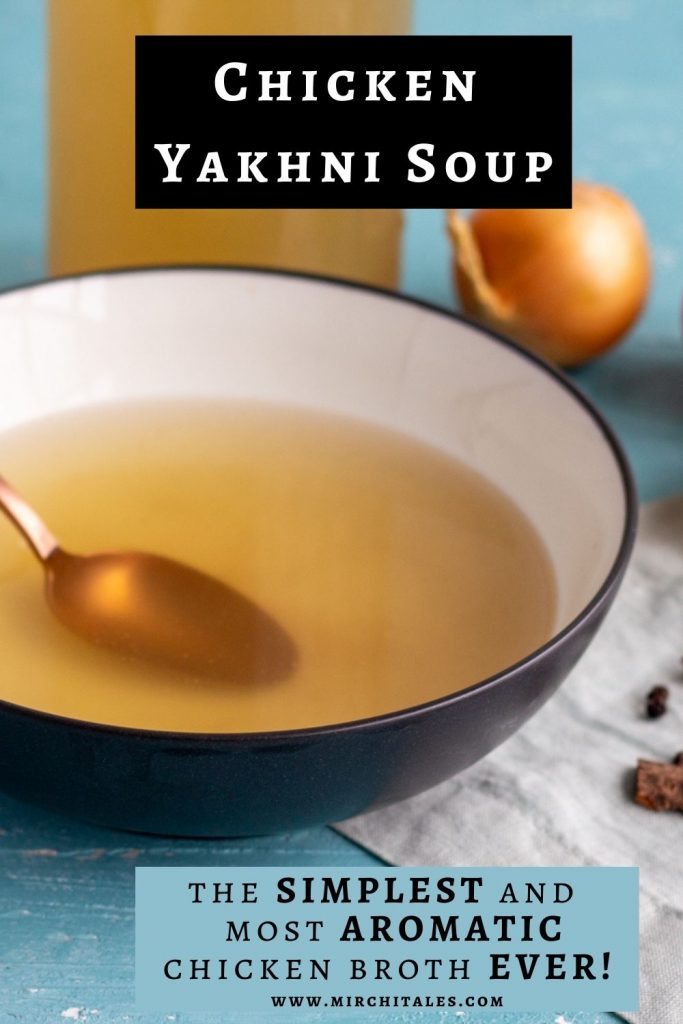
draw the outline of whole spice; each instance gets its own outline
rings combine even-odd
[[[642,806],[657,811],[683,811],[683,765],[662,763],[639,760],[636,773],[636,780],[635,801]]]
[[[667,702],[669,694],[668,688],[662,685],[657,685],[650,690],[646,699],[646,713],[648,718],[656,719],[662,716],[667,710]]]

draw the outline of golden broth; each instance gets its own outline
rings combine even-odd
[[[36,508],[67,550],[79,553],[131,549],[163,554],[221,578],[276,619],[297,647],[296,667],[285,679],[249,684],[188,676],[95,646],[69,632],[52,617],[43,597],[42,569],[12,526],[0,517],[0,698],[45,711],[101,723],[187,732],[247,732],[308,727],[363,718],[422,703],[472,684],[518,661],[550,638],[555,608],[554,574],[539,537],[515,505],[481,476],[435,449],[400,434],[356,420],[292,408],[257,404],[175,400],[102,406],[51,417],[0,435],[0,468]]]

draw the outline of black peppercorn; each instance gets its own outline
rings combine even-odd
[[[645,709],[648,718],[655,719],[660,717],[667,711],[667,702],[669,694],[668,688],[661,685],[657,685],[651,689],[647,696]]]

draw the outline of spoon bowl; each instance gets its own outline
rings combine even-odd
[[[211,678],[230,684],[262,684],[285,679],[296,666],[296,649],[290,637],[275,620],[253,602],[217,578],[164,556],[139,552],[111,552],[84,556],[69,553],[60,547],[46,524],[8,482],[0,477],[0,507],[27,541],[44,567],[46,600],[55,617],[67,628],[90,642],[112,649],[122,656],[138,658],[195,677]]]
[[[294,669],[297,655],[292,640],[273,618],[243,595],[220,580],[169,558],[148,553],[132,552],[103,553],[87,556],[73,555],[57,548],[46,561],[46,597],[51,610],[63,625],[88,640],[127,656],[138,658],[191,676],[199,676],[235,684],[272,683],[286,678]]]

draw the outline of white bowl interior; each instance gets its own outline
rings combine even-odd
[[[250,271],[157,270],[111,274],[48,283],[0,296],[0,430],[34,418],[95,402],[149,397],[204,396],[286,402],[365,418],[416,436],[459,458],[491,479],[524,511],[542,537],[555,569],[558,591],[556,632],[573,620],[597,592],[615,561],[624,529],[627,504],[623,480],[613,452],[598,424],[573,394],[536,363],[480,331],[427,308],[389,296],[326,282]]]

